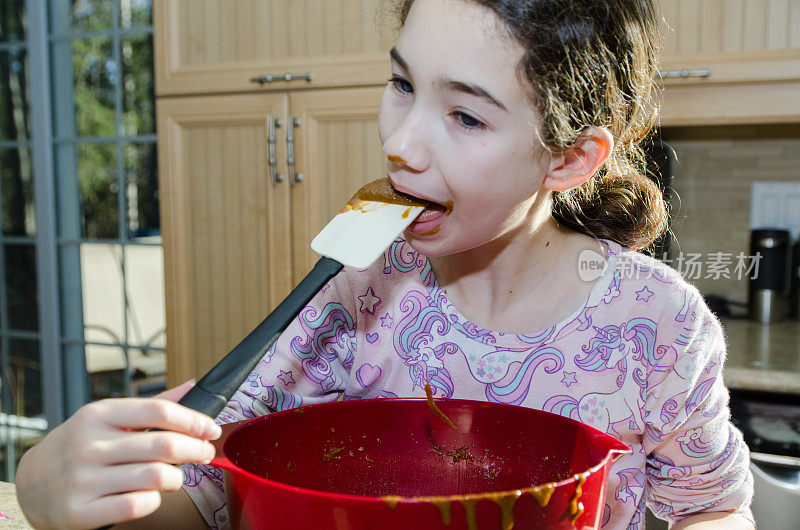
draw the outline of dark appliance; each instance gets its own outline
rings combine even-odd
[[[793,245],[792,250],[790,279],[790,316],[795,319],[800,319],[800,238]]]
[[[768,323],[782,320],[786,315],[789,286],[789,249],[790,233],[786,230],[770,228],[755,229],[751,232],[750,249],[750,258],[758,259],[757,268],[757,274],[754,267],[750,277],[749,286],[749,306],[751,318],[762,323]]]
[[[672,185],[677,162],[677,157],[674,149],[665,142],[655,137],[650,137],[642,143],[645,157],[647,176],[657,184],[663,195],[665,201],[670,205],[673,193]],[[674,239],[669,227],[667,231],[652,244],[644,253],[659,259],[667,258]]]
[[[758,528],[779,529],[797,528],[797,522],[800,517],[800,406],[797,395],[735,390],[731,390],[730,402],[732,421],[742,432],[744,440],[749,447],[755,492],[751,507]]]

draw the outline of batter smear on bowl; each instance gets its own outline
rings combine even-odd
[[[426,382],[425,389],[427,397],[429,408],[444,422],[455,430],[458,431],[457,427],[438,407],[433,399],[432,389],[429,382]]]

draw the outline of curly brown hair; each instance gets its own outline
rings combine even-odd
[[[519,64],[519,76],[529,89],[531,101],[541,117],[540,140],[553,153],[564,152],[577,144],[590,126],[607,127],[615,139],[614,151],[595,176],[576,188],[554,192],[552,214],[558,222],[592,237],[609,239],[636,250],[650,246],[668,227],[668,207],[658,186],[645,175],[645,161],[640,144],[647,137],[657,119],[657,108],[652,104],[658,44],[657,22],[653,0],[466,0],[492,10],[505,25],[508,32],[526,51]],[[402,26],[405,22],[414,0],[393,0],[394,13]]]

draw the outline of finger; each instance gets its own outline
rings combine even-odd
[[[179,468],[162,462],[149,462],[145,463],[139,463],[86,468],[77,470],[72,478],[71,485],[75,490],[93,492],[92,498],[99,498],[107,495],[139,491],[174,491],[181,487],[183,480],[183,471]]]
[[[111,399],[98,402],[96,407],[101,420],[108,425],[121,429],[140,429],[155,428],[182,433],[187,435],[210,440],[219,437],[221,430],[210,417],[167,400],[150,398],[125,398],[123,399]]]
[[[195,383],[195,379],[191,379],[173,388],[164,391],[155,396],[155,398],[164,399],[177,402],[186,395],[186,393],[194,387]]]
[[[156,511],[161,503],[161,494],[156,491],[140,491],[106,496],[89,502],[71,511],[70,518],[71,525],[83,528],[96,528],[106,525],[120,523],[144,517]]]
[[[103,465],[113,465],[142,462],[164,462],[172,464],[197,463],[208,463],[216,455],[216,450],[210,442],[177,433],[164,431],[137,433],[121,433],[108,440],[95,442],[92,447],[86,449],[92,453],[87,459],[94,464]]]

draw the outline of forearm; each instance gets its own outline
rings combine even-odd
[[[162,528],[168,528],[172,530],[206,528],[207,524],[191,499],[184,489],[180,488],[179,490],[162,493],[162,504],[156,512],[144,518],[113,526],[113,530],[128,530]]]
[[[754,524],[746,518],[740,515],[727,513],[705,513],[688,517],[669,527],[672,530],[679,530],[683,529],[698,530],[751,530],[755,528]]]

